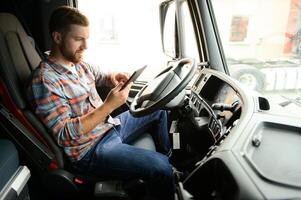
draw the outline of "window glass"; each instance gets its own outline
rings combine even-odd
[[[188,57],[196,59],[196,62],[199,62],[199,54],[197,45],[197,41],[194,28],[192,19],[188,5],[187,1],[181,1],[180,7],[181,29],[181,38],[183,57]]]
[[[301,42],[301,28],[301,0],[212,0],[213,7],[221,39],[226,57],[230,75],[238,80],[247,87],[256,90],[265,95],[271,100],[299,114],[301,103]]]
[[[174,58],[177,57],[176,52],[176,41],[177,43],[176,36],[176,11],[175,2],[173,1],[168,4],[165,18],[163,28],[163,41],[164,50],[165,54],[169,56]]]
[[[166,66],[166,58],[163,53],[162,49],[160,33],[159,10],[159,5],[161,0],[111,0],[78,0],[78,8],[89,18],[90,24],[90,38],[88,44],[88,49],[85,54],[85,60],[98,65],[104,70],[133,72],[136,69],[146,64],[149,65],[142,75],[140,79],[151,79]]]

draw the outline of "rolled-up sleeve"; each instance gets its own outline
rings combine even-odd
[[[110,74],[103,71],[101,71],[99,66],[95,65],[91,65],[87,64],[90,69],[92,72],[95,78],[96,85],[99,86],[105,86],[112,87],[112,84],[111,79],[110,81],[108,74]]]
[[[64,96],[58,85],[42,78],[36,78],[31,86],[34,102],[35,112],[47,127],[52,133],[60,146],[70,146],[72,142],[76,142],[76,139],[80,137],[81,134],[83,134],[81,121],[79,117],[72,118],[71,109],[67,99]]]

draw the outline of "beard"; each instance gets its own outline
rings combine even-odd
[[[62,43],[59,47],[60,51],[64,58],[70,62],[75,63],[75,64],[81,62],[83,57],[83,50],[76,50],[75,52],[71,52],[71,51],[67,49],[65,43]]]

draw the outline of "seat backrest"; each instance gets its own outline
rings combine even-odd
[[[31,111],[26,99],[26,86],[32,71],[39,65],[41,58],[35,48],[31,38],[27,35],[19,21],[15,16],[9,13],[0,13],[0,70],[1,74],[0,85],[0,89],[1,101],[26,128],[42,142],[45,146],[51,150],[55,156],[55,161],[60,168],[64,167],[64,162],[61,149],[56,145],[44,126],[39,120]]]

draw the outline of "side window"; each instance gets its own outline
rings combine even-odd
[[[200,62],[200,58],[198,49],[197,40],[195,33],[195,32],[191,15],[187,1],[180,1],[180,7],[179,9],[180,13],[179,12],[180,20],[180,26],[182,50],[182,56],[184,57],[188,57],[196,59],[196,62]]]
[[[176,42],[177,44],[176,31],[176,9],[175,2],[170,2],[168,6],[168,8],[166,12],[165,21],[163,27],[163,45],[164,51],[166,55],[172,57],[176,57],[177,55],[176,49],[177,47]]]
[[[90,24],[90,38],[88,42],[88,48],[85,55],[85,61],[96,64],[104,70],[132,72],[143,65],[148,65],[144,73],[139,78],[146,80],[152,79],[158,73],[166,66],[166,58],[163,53],[160,32],[159,9],[160,0],[110,0],[78,0],[78,8],[89,18]]]

